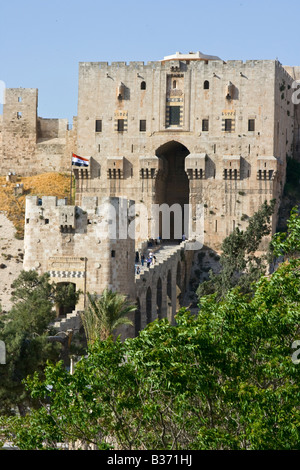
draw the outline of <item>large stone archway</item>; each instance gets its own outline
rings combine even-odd
[[[181,219],[179,223],[178,219],[174,220],[177,216],[176,212],[170,212],[170,239],[173,240],[180,239],[184,231],[184,206],[189,203],[189,180],[185,170],[185,159],[190,152],[184,145],[176,141],[170,141],[160,146],[156,151],[156,156],[163,160],[163,173],[162,177],[157,179],[155,190],[155,203],[159,205],[165,204],[170,208],[176,204],[181,213]],[[163,236],[161,215],[160,214],[159,231],[161,237],[164,238]],[[181,228],[179,233],[176,226]]]
[[[157,282],[156,291],[156,302],[157,314],[157,318],[160,319],[162,318],[162,282],[160,277],[159,277]]]
[[[67,305],[68,304],[56,304],[56,313],[57,317],[63,317],[69,313],[72,313],[76,308],[75,299],[76,287],[76,283],[70,282],[56,282],[56,286],[58,290],[58,292],[60,288],[64,289],[68,289],[68,290],[70,297],[70,301],[73,297],[72,292],[74,295],[74,302],[71,301],[71,303]],[[64,299],[65,303],[66,299]]]

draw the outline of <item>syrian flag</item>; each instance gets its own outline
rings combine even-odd
[[[89,158],[79,156],[73,153],[72,156],[72,165],[81,166],[81,167],[85,167],[89,166]]]

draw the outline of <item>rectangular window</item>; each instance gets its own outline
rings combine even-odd
[[[230,132],[231,132],[232,128],[232,119],[225,119],[225,131]]]
[[[140,120],[140,132],[145,132],[146,130],[146,120]]]
[[[123,132],[124,130],[124,119],[118,119],[117,126],[118,133],[119,132]]]
[[[102,132],[102,120],[96,120],[95,123],[95,132]]]
[[[203,119],[202,122],[202,130],[203,132],[207,132],[209,129],[209,120],[207,119]]]
[[[180,125],[180,106],[170,106],[169,109],[169,124],[172,125]]]
[[[255,119],[249,119],[248,122],[248,131],[252,132],[255,131]]]

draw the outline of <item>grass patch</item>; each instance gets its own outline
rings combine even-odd
[[[17,196],[14,195],[14,189],[16,183],[11,183],[6,181],[6,177],[0,177],[0,211],[4,211],[13,224],[16,229],[15,238],[22,239],[24,235],[25,206],[26,196],[36,196],[40,197],[45,196],[55,196],[59,199],[68,198],[70,197],[70,175],[65,173],[54,173],[46,173],[29,177],[18,177],[18,183],[23,184],[24,190],[24,194]]]

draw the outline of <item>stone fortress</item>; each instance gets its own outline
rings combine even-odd
[[[72,166],[76,184],[75,207],[53,197],[27,198],[24,246],[24,269],[37,269],[40,273],[49,272],[53,281],[72,283],[84,293],[73,315],[86,308],[86,292],[100,294],[107,287],[128,295],[137,305],[134,328],[125,333],[132,336],[156,318],[167,317],[172,321],[188,287],[192,269],[199,252],[188,247],[199,217],[198,209],[201,205],[203,252],[219,253],[222,241],[236,227],[244,228],[248,220],[266,200],[276,199],[278,209],[284,188],[287,157],[300,158],[299,108],[294,99],[296,81],[300,75],[300,67],[283,67],[278,60],[224,61],[218,57],[195,53],[177,54],[151,62],[79,63],[78,113],[70,130],[65,120],[48,120],[37,117],[37,90],[8,89],[0,129],[0,175],[14,170],[23,175],[52,171],[70,171],[71,153],[88,159],[88,166]],[[164,237],[162,217],[155,221],[155,238],[160,237],[165,243],[152,247],[157,255],[157,263],[137,274],[134,268],[136,251],[147,252],[153,228],[153,207],[176,207],[177,213],[170,211],[170,237]],[[126,230],[133,227],[134,236],[123,236]],[[272,222],[273,233],[276,229],[277,209]],[[187,230],[184,207],[189,207]],[[183,231],[190,240],[180,242]],[[139,204],[144,210],[139,213]]]

